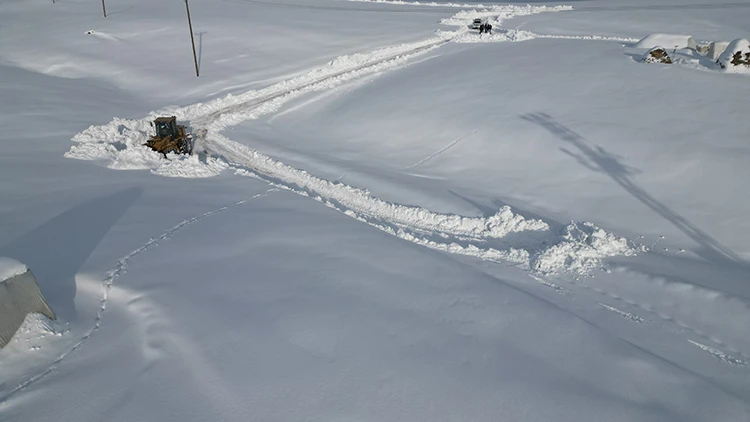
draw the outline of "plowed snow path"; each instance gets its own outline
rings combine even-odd
[[[273,184],[320,200],[348,215],[412,242],[450,253],[473,256],[496,262],[505,262],[542,273],[565,271],[586,273],[597,267],[604,257],[634,254],[626,240],[607,233],[590,223],[572,223],[561,233],[553,232],[545,222],[516,214],[508,207],[501,208],[495,215],[486,218],[437,213],[424,208],[390,203],[373,196],[363,189],[315,177],[303,170],[294,168],[231,140],[220,134],[226,127],[275,112],[285,103],[308,92],[333,88],[347,82],[407,64],[413,59],[466,34],[473,15],[461,12],[448,23],[459,27],[458,31],[441,33],[438,37],[415,43],[393,46],[367,53],[340,57],[325,66],[298,77],[278,83],[264,89],[169,111],[180,119],[189,121],[198,137],[196,148],[207,153],[202,161],[195,157],[175,157],[169,161],[161,160],[157,154],[142,146],[147,138],[151,117],[139,120],[116,120],[108,125],[90,128],[74,138],[77,143],[66,155],[71,158],[92,159],[109,159],[113,168],[151,168],[154,173],[168,176],[211,175],[224,170],[228,164],[242,174],[252,174]],[[495,17],[497,22],[514,16],[570,9],[566,7],[529,6],[498,6],[481,14]]]

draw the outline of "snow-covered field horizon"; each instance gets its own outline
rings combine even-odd
[[[33,270],[58,321],[32,315],[0,356],[0,415],[9,420],[487,420],[738,421],[750,418],[750,337],[750,270],[747,123],[743,117],[750,77],[725,71],[746,39],[750,2],[716,3],[671,0],[659,5],[637,0],[469,4],[380,0],[256,1],[190,2],[201,76],[194,76],[183,2],[110,4],[107,19],[86,1],[66,0],[48,5],[18,0],[0,2],[0,116],[6,150],[1,157],[0,254]],[[174,115],[197,137],[195,155],[163,157],[144,146],[158,115]],[[645,64],[641,59],[651,46],[663,43],[674,64]],[[719,40],[730,47],[719,63],[691,48]],[[493,23],[492,35],[470,29],[473,19]]]

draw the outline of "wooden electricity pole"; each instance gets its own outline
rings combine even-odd
[[[107,17],[105,2],[105,0],[102,0],[103,13],[105,18]]]
[[[187,11],[187,15],[191,40],[194,59],[195,69],[196,73],[196,77],[199,77],[199,69],[196,52],[193,33],[191,20],[188,2],[188,0],[185,0],[186,7]]]

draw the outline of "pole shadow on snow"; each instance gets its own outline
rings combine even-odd
[[[141,195],[142,188],[129,188],[116,193],[89,200],[60,214],[28,233],[12,241],[0,249],[0,255],[15,258],[28,266],[33,272],[50,306],[59,317],[70,320],[76,316],[74,301],[76,293],[75,275],[107,233]]]
[[[203,35],[207,33],[207,31],[201,31],[194,34],[198,36],[199,40],[198,55],[197,60],[199,73],[201,71],[202,55]]]
[[[545,129],[575,149],[576,153],[561,147],[562,151],[577,160],[580,164],[593,171],[603,173],[607,175],[627,192],[667,220],[686,235],[699,244],[700,248],[694,252],[711,262],[724,263],[743,266],[747,265],[739,256],[705,232],[652,196],[641,187],[632,181],[631,177],[637,170],[624,164],[620,157],[609,152],[599,146],[593,145],[579,134],[561,124],[545,113],[532,113],[519,116],[523,119],[538,125]]]

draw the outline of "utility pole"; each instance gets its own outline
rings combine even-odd
[[[187,11],[187,15],[191,40],[194,59],[196,75],[196,77],[199,77],[199,69],[196,52],[193,33],[191,20],[188,2],[188,0],[185,0],[186,7]]]
[[[107,17],[105,2],[105,0],[102,0],[103,13],[105,18]]]

